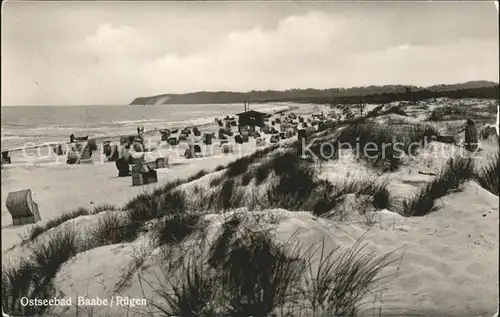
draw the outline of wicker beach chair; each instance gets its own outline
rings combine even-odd
[[[39,213],[38,206],[33,200],[32,195],[31,189],[27,189],[14,192],[10,192],[7,197],[6,202],[6,206],[13,219],[13,225],[22,225],[27,224],[34,223],[41,220]]]

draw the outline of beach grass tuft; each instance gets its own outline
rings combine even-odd
[[[414,196],[410,199],[403,201],[403,209],[401,213],[404,216],[424,216],[435,210],[435,200],[444,196],[452,192],[460,190],[461,185],[472,178],[474,174],[474,163],[471,157],[467,157],[457,156],[448,160],[445,167],[434,180],[429,183]]]
[[[188,316],[276,316],[357,316],[364,306],[366,295],[375,290],[385,278],[380,276],[381,271],[397,260],[393,252],[378,257],[372,252],[367,252],[361,238],[350,248],[342,250],[336,248],[328,251],[323,240],[306,249],[302,249],[293,235],[285,242],[278,241],[269,230],[258,226],[245,226],[245,222],[241,215],[233,214],[220,228],[214,241],[209,241],[203,235],[196,247],[186,251],[188,255],[176,273],[172,272],[163,276],[156,275],[154,292],[163,299],[163,303],[154,303],[155,307],[167,315]],[[200,245],[209,247],[207,252],[203,251]]]
[[[198,226],[202,219],[202,216],[199,214],[186,214],[175,213],[166,216],[160,220],[158,224],[154,227],[155,237],[157,245],[170,244],[179,244],[198,229]]]
[[[500,168],[499,155],[500,154],[496,153],[488,158],[485,166],[475,173],[475,178],[480,185],[492,193],[498,196],[500,192],[500,186],[499,182]]]
[[[55,289],[53,285],[53,279],[56,275],[61,265],[67,261],[79,252],[79,246],[76,239],[77,233],[75,229],[67,227],[62,230],[57,231],[48,237],[46,241],[38,243],[32,246],[32,254],[24,257],[20,261],[16,266],[2,270],[2,309],[10,315],[25,316],[43,315],[48,306],[26,305],[21,305],[21,299],[25,297],[32,299],[37,298],[42,299],[47,298],[51,298],[55,296]]]
[[[28,234],[27,238],[23,239],[22,244],[24,244],[34,240],[39,236],[45,232],[62,224],[69,220],[74,219],[81,216],[84,216],[96,213],[95,208],[93,213],[86,208],[81,207],[71,212],[62,214],[49,220],[49,221],[42,225],[36,225],[31,228]]]

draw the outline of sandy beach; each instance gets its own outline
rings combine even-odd
[[[364,194],[354,193],[345,195],[333,211],[320,217],[306,210],[292,211],[281,209],[258,208],[254,210],[247,207],[222,212],[202,211],[212,231],[220,220],[239,213],[244,217],[259,215],[259,221],[266,222],[265,217],[279,217],[274,222],[274,236],[281,242],[294,237],[306,248],[321,240],[325,241],[328,248],[351,248],[361,236],[367,244],[366,250],[379,255],[393,252],[397,259],[381,272],[391,277],[378,294],[369,294],[366,300],[371,302],[363,315],[370,316],[376,311],[383,315],[418,316],[438,316],[446,312],[446,316],[490,316],[497,310],[498,250],[498,196],[488,191],[473,180],[466,181],[460,190],[447,194],[436,201],[437,210],[423,217],[406,217],[399,214],[404,202],[414,196],[434,178],[445,165],[451,154],[441,155],[436,153],[452,153],[458,146],[434,141],[422,148],[417,156],[409,159],[396,171],[383,173],[366,166],[349,154],[336,160],[313,165],[321,179],[343,187],[349,179],[368,183],[376,179],[385,179],[392,203],[384,208],[367,207]],[[191,198],[201,194],[201,209],[214,189],[212,182],[219,177],[225,177],[228,164],[253,153],[258,149],[253,137],[232,154],[215,153],[210,156],[187,159],[182,156],[183,150],[161,153],[171,158],[169,168],[158,169],[158,183],[141,186],[132,186],[131,177],[118,177],[114,162],[108,162],[98,153],[92,156],[93,164],[65,165],[65,156],[41,158],[22,162],[21,152],[12,152],[12,164],[3,166],[2,174],[2,249],[4,266],[12,265],[29,250],[31,243],[20,245],[31,227],[44,224],[53,219],[81,207],[90,209],[107,203],[121,208],[139,194],[149,194],[176,179],[184,179],[206,169],[208,174],[178,187]],[[76,299],[80,295],[108,298],[116,296],[154,299],[155,289],[152,285],[144,286],[140,281],[156,279],[163,248],[153,246],[144,257],[144,264],[132,272],[124,285],[123,275],[129,268],[131,259],[138,251],[150,246],[149,235],[145,233],[132,242],[113,243],[90,249],[62,265],[54,280],[54,285],[67,297]],[[42,220],[35,225],[13,226],[11,215],[5,207],[7,193],[27,188],[32,189]],[[41,235],[34,241],[40,241],[65,228],[74,227],[82,237],[107,214],[124,215],[124,211],[111,211],[73,218]],[[416,125],[426,112],[407,105],[408,116],[383,115],[372,118],[373,124],[384,126],[387,121],[404,120]],[[488,158],[498,152],[498,143],[493,139],[480,141],[481,150],[475,162],[477,170],[486,163]],[[123,316],[127,311],[139,314],[138,308],[94,306],[93,316]],[[329,107],[303,106],[292,110],[307,120],[313,113],[328,112]],[[260,184],[238,185],[248,193],[261,190],[272,184],[270,180]],[[281,153],[298,139],[294,137],[280,141],[280,147],[270,153]],[[52,314],[75,314],[75,305],[71,307],[55,307]],[[145,134],[150,144],[158,144],[161,138],[158,132],[151,131]],[[219,127],[215,124],[202,127],[202,132],[216,131]],[[264,157],[251,164],[258,166],[268,160]],[[378,105],[370,105],[366,111],[373,111]],[[433,109],[450,101],[437,102]],[[437,126],[444,127],[444,122],[437,122]],[[265,135],[268,144],[271,135]],[[234,176],[239,183],[241,176]],[[226,168],[215,171],[221,165]]]

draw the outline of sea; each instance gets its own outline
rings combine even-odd
[[[137,126],[143,126],[145,131],[164,128],[183,127],[187,125],[203,125],[213,123],[216,118],[221,118],[244,111],[244,106],[240,104],[203,104],[195,105],[184,104],[180,105],[127,105],[55,106],[1,106],[1,151],[12,150],[28,147],[41,146],[48,143],[52,144],[67,142],[71,133],[76,136],[105,137],[137,133]],[[287,104],[253,104],[250,109],[265,112],[271,112],[288,108]]]

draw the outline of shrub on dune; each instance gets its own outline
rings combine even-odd
[[[363,195],[368,195],[373,197],[373,204],[375,208],[381,209],[388,208],[389,204],[390,196],[389,190],[387,188],[387,181],[381,181],[376,178],[351,178],[346,179],[339,191],[340,194],[343,195],[351,193]]]
[[[244,191],[236,186],[234,179],[227,179],[209,198],[207,202],[207,208],[214,208],[217,210],[227,210],[235,208],[242,207],[243,205],[245,195]]]
[[[244,186],[248,185],[251,181],[253,176],[250,172],[246,172],[248,173],[245,173],[242,177],[241,185]]]
[[[229,164],[228,163],[226,174],[229,177],[234,177],[240,175],[244,173],[248,170],[248,166],[252,163],[252,157],[248,156],[245,156]]]
[[[119,243],[126,241],[131,241],[135,239],[137,235],[135,231],[130,230],[128,225],[130,220],[127,218],[120,217],[120,215],[116,213],[108,213],[101,217],[98,221],[96,227],[92,228],[91,232],[92,242],[95,246],[105,245]]]
[[[171,214],[160,220],[158,224],[155,227],[155,237],[158,245],[167,244],[179,244],[185,239],[197,230],[200,222],[202,220],[201,215],[197,214]]]
[[[220,185],[224,180],[224,177],[222,176],[217,176],[219,177],[212,178],[210,182],[210,187],[216,187]]]
[[[271,186],[267,191],[267,202],[270,207],[278,207],[293,210],[299,210],[303,206],[305,201],[317,186],[314,177],[314,171],[310,168],[306,166],[289,171],[285,174],[281,175],[277,184]]]
[[[111,204],[103,204],[95,207],[94,208],[92,211],[92,214],[97,214],[104,211],[116,211],[120,209],[118,207]]]
[[[410,199],[403,201],[403,206],[402,215],[407,216],[425,216],[435,209],[434,201],[454,191],[459,190],[462,184],[473,177],[474,169],[474,163],[471,158],[458,156],[454,158],[449,159],[445,167],[433,181],[427,184],[424,188],[419,191],[417,195]]]

